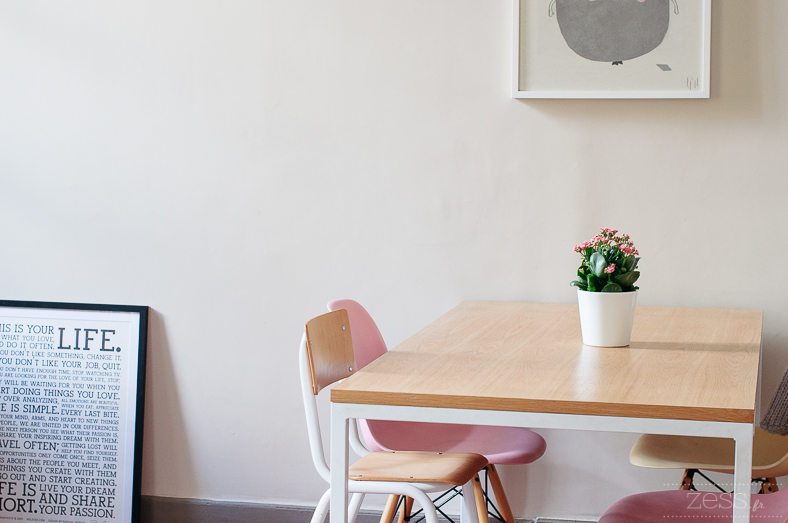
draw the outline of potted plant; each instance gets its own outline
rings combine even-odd
[[[634,285],[641,274],[638,270],[639,254],[628,234],[617,236],[618,230],[602,228],[599,233],[590,240],[574,246],[574,251],[581,254],[582,262],[577,272],[577,279],[570,284],[578,288],[578,298],[583,344],[602,347],[617,347],[629,345],[630,341],[638,288]]]

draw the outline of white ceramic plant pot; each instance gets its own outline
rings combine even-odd
[[[600,347],[623,347],[629,345],[633,323],[637,292],[589,292],[578,289],[578,300],[583,344]]]

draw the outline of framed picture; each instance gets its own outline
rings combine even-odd
[[[142,440],[148,307],[35,302],[0,301],[0,521],[135,523],[139,521]]]
[[[711,0],[514,0],[514,62],[513,89],[515,98],[709,98],[711,10]]]

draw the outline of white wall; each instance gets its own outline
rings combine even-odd
[[[568,302],[575,300],[569,284],[578,261],[571,247],[605,225],[631,233],[643,256],[640,304],[764,309],[765,397],[770,396],[788,363],[788,253],[786,92],[788,3],[778,0],[714,0],[712,100],[688,101],[520,101],[510,98],[511,0],[160,1],[4,2],[0,8],[0,179],[2,243],[0,294],[3,298],[150,305],[153,309],[148,377],[143,490],[145,494],[280,503],[315,503],[324,487],[310,462],[297,380],[296,350],[303,321],[322,312],[328,299],[351,296],[368,306],[392,347],[464,298]],[[678,476],[634,468],[626,460],[633,436],[548,432],[548,452],[535,466],[505,469],[504,476],[517,516],[597,515],[624,494],[661,488]]]

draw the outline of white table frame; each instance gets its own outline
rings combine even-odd
[[[748,423],[626,417],[464,409],[341,403],[331,402],[330,471],[331,476],[330,523],[347,523],[348,486],[349,423],[353,419],[371,419],[521,427],[543,429],[589,430],[607,432],[641,433],[730,438],[735,440],[735,457],[733,519],[734,523],[750,523],[750,511],[752,455],[754,424]],[[468,510],[464,504],[464,513]]]

